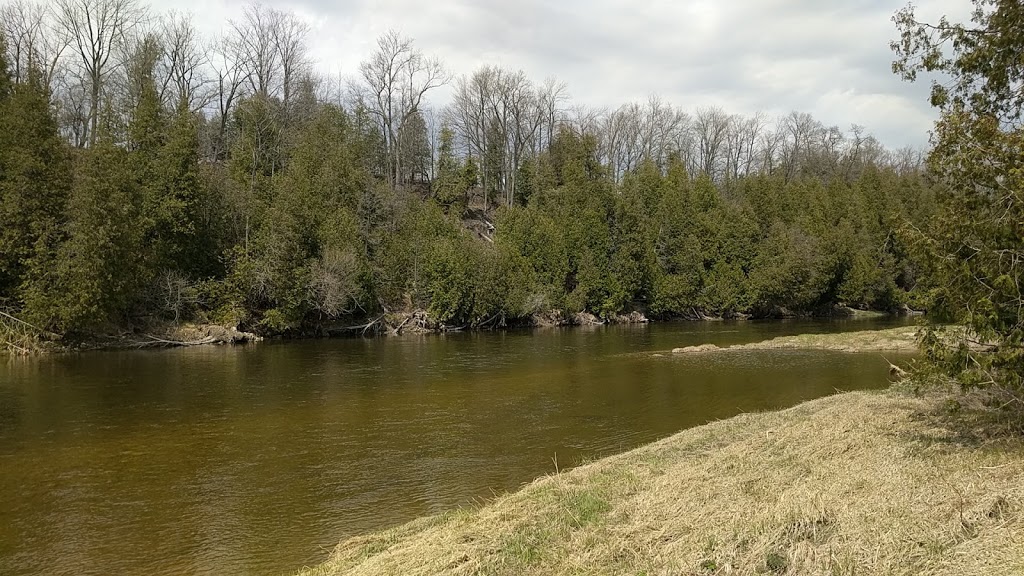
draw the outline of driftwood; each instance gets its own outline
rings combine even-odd
[[[48,333],[48,332],[30,323],[20,319],[12,315],[2,311],[0,311],[0,317],[6,320],[33,330],[39,334]]]
[[[140,348],[153,346],[176,347],[186,347],[211,344],[221,341],[212,336],[197,340],[191,341],[183,341],[163,339],[147,334],[143,335],[150,340],[135,343],[133,347]]]
[[[43,329],[6,312],[0,311],[0,351],[5,347],[16,353],[26,355],[39,350],[43,340],[56,340],[60,338],[58,335]]]
[[[905,379],[909,375],[907,371],[899,366],[894,364],[883,356],[882,357],[889,365],[889,369],[888,373],[890,378],[897,382]]]
[[[488,319],[481,322],[473,325],[474,327],[479,328],[490,327],[491,324],[494,323],[499,326],[503,326],[505,322],[504,312],[499,312],[494,315]]]
[[[184,347],[214,344],[232,344],[259,341],[260,337],[254,334],[239,331],[237,328],[214,325],[208,325],[197,327],[189,327],[166,333],[162,336],[144,333],[145,341],[131,343],[135,348],[154,347]]]
[[[364,335],[369,330],[375,326],[382,323],[385,319],[385,315],[381,315],[376,318],[365,324],[351,326],[340,328],[341,331],[354,331],[359,330]]]
[[[401,331],[408,322],[412,321],[413,316],[407,316],[401,324],[396,327],[392,329],[392,335],[399,335]]]

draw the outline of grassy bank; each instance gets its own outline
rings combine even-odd
[[[781,337],[754,343],[730,346],[723,348],[710,344],[673,349],[674,354],[701,353],[729,350],[758,350],[791,349],[826,350],[843,352],[892,351],[913,351],[917,349],[917,334],[919,329],[915,326],[903,326],[897,328],[838,333],[808,334]]]
[[[563,473],[545,477],[477,509],[461,510],[343,542],[325,564],[302,572],[303,576],[345,574],[638,574],[655,575],[744,574],[993,574],[1024,575],[1024,447],[1019,439],[993,439],[958,420],[946,420],[942,400],[914,398],[887,392],[843,394],[812,401],[784,411],[743,415],[685,431],[661,441]]]

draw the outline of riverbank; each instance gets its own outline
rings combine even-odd
[[[688,430],[649,445],[539,480],[483,506],[420,520],[384,532],[353,538],[340,544],[326,563],[301,572],[301,576],[411,574],[966,574],[1024,574],[1024,445],[1019,438],[993,438],[964,424],[965,418],[946,419],[942,397],[916,398],[889,392],[834,395],[777,412],[743,415]]]
[[[0,349],[16,355],[48,354],[90,351],[184,347],[207,345],[224,345],[245,344],[264,340],[260,335],[240,330],[236,327],[213,324],[199,324],[187,323],[181,324],[159,323],[131,331],[83,336],[69,336],[50,333],[31,326],[19,334],[9,334],[7,338],[0,338]]]

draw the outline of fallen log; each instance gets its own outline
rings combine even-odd
[[[156,337],[148,334],[143,334],[150,340],[134,343],[135,348],[141,348],[153,346],[176,347],[186,347],[213,344],[221,341],[212,336],[197,340],[191,341],[170,340]]]

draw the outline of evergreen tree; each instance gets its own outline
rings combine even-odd
[[[0,30],[0,106],[9,97],[13,83],[13,79],[11,75],[10,64],[8,61],[7,46],[7,42],[3,30]]]
[[[12,295],[12,288],[20,276],[15,269],[21,264],[20,259],[24,256],[18,255],[15,246],[9,246],[13,239],[7,235],[18,236],[17,231],[12,234],[6,231],[8,227],[14,226],[14,218],[6,213],[12,210],[7,207],[8,203],[6,189],[7,172],[5,159],[12,151],[14,142],[8,129],[0,129],[0,185],[4,195],[0,197],[0,207],[3,211],[0,215],[0,223],[3,227],[0,231],[0,277],[0,304]],[[0,30],[0,128],[7,128],[3,126],[11,114],[8,104],[12,82],[7,60],[7,44],[2,30]]]
[[[168,175],[162,171],[159,161],[167,135],[166,118],[156,84],[155,69],[159,55],[159,45],[154,37],[146,36],[136,47],[128,62],[129,102],[131,106],[128,115],[126,129],[127,166],[134,176],[134,187],[140,196],[141,206],[140,217],[146,220],[142,227],[144,241],[148,247],[144,254],[148,277],[155,276],[157,270],[169,268],[170,253],[175,250],[164,232],[169,218],[164,182]]]
[[[619,311],[612,292],[610,257],[613,251],[610,225],[614,206],[613,190],[596,156],[597,140],[589,136],[581,137],[568,131],[561,131],[552,144],[551,156],[557,187],[534,197],[536,205],[559,223],[568,261],[568,273],[565,281],[566,307],[570,312],[589,311],[605,314]]]
[[[455,156],[454,147],[454,133],[447,125],[441,128],[438,151],[437,174],[432,184],[432,189],[436,200],[444,206],[453,207],[465,199],[465,193],[468,187],[465,177],[463,168]]]
[[[652,309],[655,315],[664,316],[689,314],[698,303],[698,296],[704,281],[703,255],[701,251],[700,240],[695,236],[694,224],[696,216],[691,198],[689,177],[683,165],[676,157],[670,161],[667,175],[660,185],[661,191],[656,220],[657,224],[656,252],[661,272],[658,276],[655,287],[655,299]]]
[[[525,207],[515,206],[500,211],[497,223],[495,241],[500,253],[522,258],[526,266],[516,283],[528,289],[530,299],[538,306],[546,305],[556,309],[563,305],[569,268],[569,261],[564,238],[557,222],[534,205]]]
[[[155,195],[155,233],[163,250],[158,261],[161,267],[178,270],[192,278],[208,276],[218,271],[217,256],[216,223],[208,218],[218,211],[217,200],[209,197],[209,190],[204,188],[199,165],[199,140],[196,118],[182,101],[167,126],[166,138],[155,159],[155,176],[153,184]]]
[[[68,208],[68,238],[60,246],[51,263],[37,268],[26,294],[26,304],[33,318],[44,325],[60,331],[92,331],[129,322],[151,279],[147,265],[147,253],[142,248],[149,229],[144,209],[145,194],[131,169],[130,153],[116,145],[107,133],[101,133],[94,146],[83,152],[77,163],[73,191]]]
[[[932,84],[931,103],[941,111],[928,161],[929,171],[938,182],[940,210],[931,226],[920,232],[909,226],[910,237],[929,269],[931,292],[929,316],[937,322],[953,322],[969,328],[954,335],[956,346],[951,350],[933,333],[927,342],[931,357],[966,385],[995,386],[1010,397],[1005,406],[1024,406],[1024,278],[1024,236],[1020,227],[1024,219],[1024,205],[1019,192],[1024,189],[1024,95],[1019,88],[1024,80],[1024,28],[1024,6],[1020,2],[1000,0],[976,0],[970,24],[954,23],[943,18],[938,27],[916,21],[913,7],[908,7],[895,16],[902,37],[892,45],[897,57],[893,69],[910,81],[923,71],[941,75]],[[972,351],[971,340],[990,344],[987,355]]]
[[[272,200],[273,193],[272,178],[283,167],[285,158],[284,139],[281,123],[280,107],[276,102],[258,95],[241,101],[235,111],[234,118],[238,134],[229,161],[229,170],[236,184],[232,190],[236,193],[230,201],[240,234],[243,251],[249,251],[251,240]]]
[[[252,257],[260,274],[251,281],[258,294],[252,294],[270,308],[265,319],[267,324],[278,329],[299,327],[313,313],[318,321],[332,319],[351,311],[361,299],[362,291],[360,276],[364,263],[360,258],[359,233],[355,214],[357,199],[368,180],[356,146],[351,146],[352,129],[347,115],[337,107],[326,106],[315,112],[305,124],[291,155],[291,162],[275,177],[273,198],[255,236]],[[332,142],[333,147],[322,146],[324,140]]]
[[[624,309],[633,302],[649,302],[652,295],[657,265],[653,239],[645,208],[645,198],[644,189],[637,187],[629,187],[622,190],[616,198],[611,226],[611,242],[613,249],[610,264],[613,282],[609,305],[609,312],[617,312]]]
[[[26,82],[14,86],[10,93],[0,99],[0,299],[7,297],[20,300],[19,289],[29,268],[46,260],[46,252],[51,251],[61,235],[69,189],[71,170],[67,144],[61,138],[50,105],[50,94],[36,70],[30,70]]]

